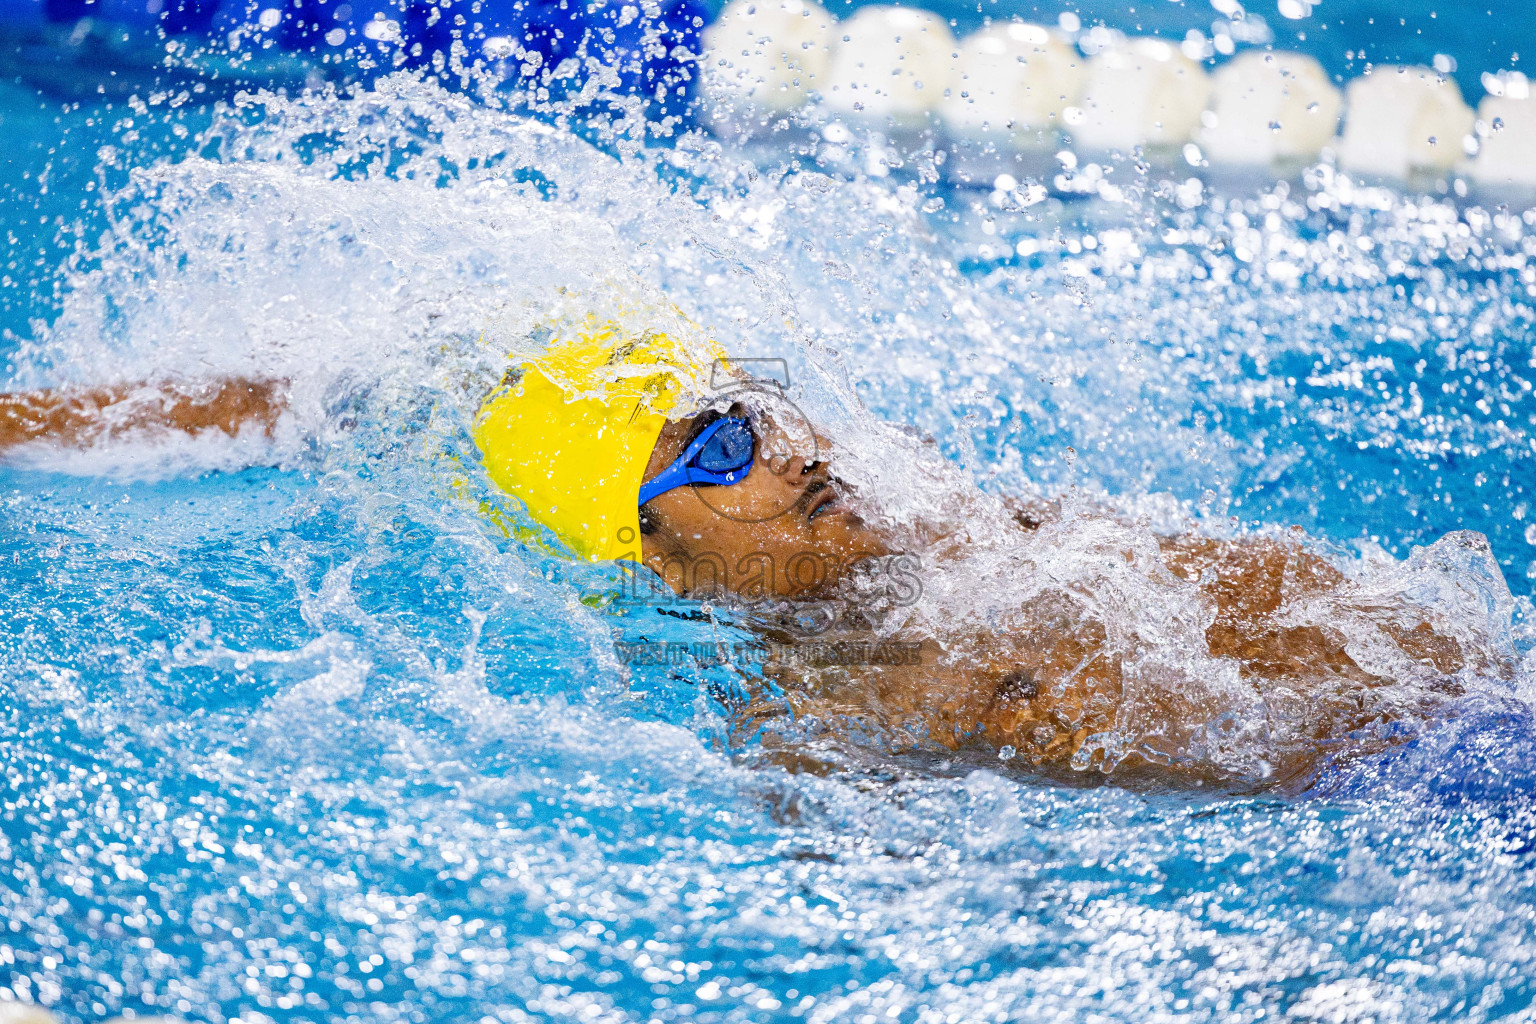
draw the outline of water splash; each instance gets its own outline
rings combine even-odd
[[[912,177],[833,178],[806,159],[767,168],[701,137],[620,159],[549,127],[399,77],[358,96],[261,97],[219,112],[193,157],[137,170],[108,200],[111,233],[70,267],[60,313],[16,354],[18,381],[247,372],[291,375],[299,429],[255,455],[237,447],[183,475],[123,473],[101,459],[83,477],[9,469],[0,565],[7,565],[3,828],[6,989],[85,1021],[127,1008],[227,1020],[349,1014],[377,1019],[813,1019],[1163,1012],[1210,1020],[1344,1012],[1368,995],[1382,1019],[1497,1019],[1528,1003],[1529,915],[1531,608],[1503,582],[1522,551],[1531,417],[1525,219],[1314,180],[1248,197],[1181,193],[1134,165],[1102,171],[1119,199],[1004,207]],[[1194,583],[1159,568],[1158,532],[1241,533],[1240,516],[1309,527],[1306,547],[1346,576],[1348,598],[1296,604],[1294,624],[1340,628],[1355,659],[1394,679],[1414,730],[1372,756],[1325,765],[1311,802],[1262,801],[1081,786],[1098,772],[1042,780],[1021,758],[931,749],[909,758],[876,731],[840,775],[791,775],[766,766],[726,712],[739,673],[621,664],[614,639],[748,640],[726,611],[669,617],[607,601],[614,579],[551,559],[478,470],[466,426],[518,333],[561,291],[617,288],[680,307],[739,353],[789,359],[799,401],[827,422],[855,486],[885,494],[898,524],[968,517],[965,557],[932,577],[912,620],[1003,625],[1021,601],[1066,592],[1075,626],[1095,621],[1130,656],[1142,694],[1171,693],[1195,708],[1192,755],[1255,777],[1274,731],[1264,700],[1200,650],[1211,616]],[[1484,662],[1428,707],[1430,682],[1379,623],[1421,607]],[[1089,768],[1162,745],[1149,695],[1090,748]],[[1001,494],[1066,498],[1064,515],[1030,535],[1017,530]],[[908,420],[937,445],[886,424]]]

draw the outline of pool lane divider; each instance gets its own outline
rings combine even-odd
[[[57,1017],[47,1008],[34,1003],[10,999],[0,1001],[0,1024],[61,1024]],[[133,1018],[114,1017],[104,1024],[188,1024],[180,1018],[158,1015],[141,1015]]]
[[[45,1008],[32,1003],[13,1000],[0,1001],[0,1024],[60,1024],[53,1014]]]
[[[958,40],[946,19],[917,6],[864,6],[841,20],[813,0],[731,0],[712,21],[704,0],[476,0],[468,20],[449,0],[81,0],[0,0],[0,35],[31,32],[0,55],[0,70],[62,94],[123,96],[148,90],[167,73],[225,88],[298,88],[409,66],[451,80],[446,53],[510,87],[534,83],[551,94],[581,90],[581,59],[597,51],[607,63],[616,91],[647,97],[653,115],[697,116],[721,136],[766,136],[792,124],[811,127],[834,144],[860,124],[884,135],[899,151],[904,142],[943,148],[951,182],[989,186],[1001,175],[1055,174],[1057,152],[1142,154],[1216,172],[1288,173],[1328,158],[1354,176],[1411,181],[1457,174],[1490,189],[1536,190],[1536,100],[1524,75],[1512,70],[1483,74],[1485,97],[1474,112],[1449,76],[1432,68],[1379,65],[1341,87],[1307,54],[1248,48],[1211,70],[1204,42],[1128,37],[1103,27],[1071,31],[1019,21],[995,21]],[[230,48],[199,47],[199,38],[224,39]]]
[[[1156,38],[1096,32],[1091,54],[1061,30],[1019,21],[995,22],[959,40],[940,16],[912,7],[866,6],[842,22],[813,0],[733,0],[705,30],[699,88],[704,120],[720,135],[758,136],[773,132],[792,114],[807,121],[890,129],[897,137],[926,129],[959,155],[986,153],[999,168],[1010,158],[1057,152],[1066,143],[1083,152],[1142,151],[1176,154],[1195,164],[1257,169],[1302,166],[1332,156],[1340,168],[1356,175],[1406,180],[1425,175],[1464,174],[1483,186],[1536,187],[1536,100],[1524,75],[1510,71],[1483,75],[1487,96],[1474,112],[1452,78],[1432,68],[1378,64],[1340,90],[1315,59],[1305,54],[1256,49],[1243,52],[1211,71],[1181,46]]]

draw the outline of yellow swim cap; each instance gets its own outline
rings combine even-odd
[[[638,495],[645,469],[668,415],[707,391],[713,361],[723,354],[716,343],[707,340],[690,348],[666,333],[648,331],[636,336],[615,323],[589,318],[568,337],[551,339],[545,352],[511,370],[505,384],[482,405],[472,431],[488,474],[498,486],[524,502],[533,518],[556,533],[578,557],[591,561],[615,559],[640,560]]]

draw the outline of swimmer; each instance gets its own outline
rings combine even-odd
[[[965,562],[970,544],[966,521],[896,524],[880,514],[880,495],[859,494],[837,474],[837,453],[819,436],[809,444],[747,390],[738,397],[711,395],[707,379],[723,354],[712,342],[685,344],[662,333],[634,334],[591,323],[515,366],[481,404],[473,430],[487,474],[578,560],[641,563],[674,595],[742,605],[746,621],[778,651],[803,642],[903,642],[911,656],[851,667],[771,659],[763,668],[783,698],[760,692],[734,709],[743,723],[768,723],[788,705],[798,723],[816,723],[795,742],[766,741],[786,764],[831,758],[851,726],[876,728],[920,748],[1005,750],[1025,764],[1179,775],[1220,782],[1237,774],[1262,787],[1305,779],[1333,749],[1369,750],[1394,741],[1394,722],[1433,715],[1434,706],[1460,694],[1462,670],[1508,677],[1512,666],[1436,630],[1432,610],[1356,592],[1341,569],[1295,542],[1264,538],[1221,540],[1196,535],[1164,536],[1139,550],[1120,549],[1111,513],[1015,501],[999,527],[1024,549],[1102,529],[1105,572],[1132,565],[1165,590],[1194,589],[1206,613],[1199,651],[1159,651],[1157,641],[1126,641],[1067,584],[1035,587],[1002,624],[953,626],[912,621],[893,631],[881,627],[880,610],[849,599],[869,569],[912,555],[903,572],[938,571]],[[288,385],[282,380],[232,379],[203,384],[177,382],[0,395],[0,451],[33,441],[82,446],[148,429],[235,434],[273,431],[288,404]],[[1393,691],[1396,680],[1361,664],[1329,617],[1370,622],[1377,638],[1418,682],[1407,696]],[[1171,654],[1188,655],[1226,681],[1221,687],[1184,685]],[[808,629],[798,611],[835,605],[855,613]],[[1129,713],[1144,724],[1130,745],[1106,741]],[[1247,741],[1259,754],[1222,758]]]

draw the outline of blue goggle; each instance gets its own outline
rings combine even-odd
[[[681,487],[703,484],[730,485],[742,480],[751,470],[754,457],[754,436],[748,421],[738,418],[724,417],[709,424],[670,465],[639,490],[638,504],[642,506],[655,497]]]

